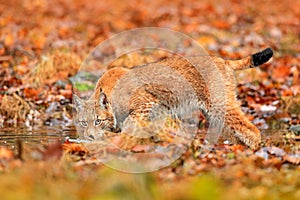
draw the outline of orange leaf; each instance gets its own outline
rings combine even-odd
[[[288,66],[284,65],[280,66],[279,66],[273,69],[272,78],[275,79],[281,79],[281,81],[286,77],[288,77],[291,72],[290,69],[292,69]]]
[[[27,98],[33,98],[38,96],[38,94],[42,91],[40,89],[28,88],[24,88],[24,96]]]
[[[43,48],[46,43],[46,37],[41,35],[35,35],[32,39],[32,43],[34,44],[36,48],[40,49],[44,49]]]
[[[82,144],[70,143],[67,142],[62,145],[62,146],[65,153],[72,154],[85,155],[89,152],[88,151]]]
[[[0,160],[4,159],[5,160],[9,160],[13,158],[14,156],[12,151],[3,147],[0,147]]]
[[[48,146],[46,150],[43,153],[43,160],[57,160],[62,156],[63,148],[61,143],[58,139],[56,142]]]
[[[5,45],[9,47],[13,45],[14,43],[14,38],[12,34],[7,34],[9,35],[6,35],[4,42]]]
[[[208,35],[202,35],[204,36],[201,36],[196,40],[202,45],[216,44],[217,42],[215,37]]]
[[[216,20],[214,21],[213,21],[212,25],[217,28],[222,29],[228,29],[232,26],[227,22],[222,20]]]

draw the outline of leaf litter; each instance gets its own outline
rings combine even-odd
[[[257,0],[249,1],[177,1],[169,2],[162,0],[148,3],[131,0],[124,2],[114,0],[105,2],[91,1],[87,3],[83,1],[75,1],[71,3],[64,1],[21,1],[16,0],[0,3],[0,127],[24,127],[32,134],[36,128],[55,127],[64,131],[59,140],[42,142],[30,147],[26,145],[30,140],[22,140],[12,145],[1,143],[0,150],[0,171],[4,181],[0,185],[6,192],[0,192],[3,199],[31,199],[33,194],[42,198],[48,192],[51,199],[60,199],[68,197],[75,199],[90,199],[104,196],[108,198],[125,197],[129,199],[178,199],[200,197],[211,199],[275,199],[299,199],[300,177],[299,125],[300,121],[300,84],[299,2],[290,0],[283,2],[278,0],[262,2]],[[201,131],[189,149],[177,160],[169,166],[150,175],[132,176],[109,170],[95,159],[82,145],[63,140],[65,136],[76,135],[72,122],[72,86],[69,79],[75,74],[81,62],[90,50],[110,36],[122,31],[145,26],[165,27],[185,33],[197,40],[209,53],[231,59],[237,59],[269,46],[274,50],[275,56],[271,61],[259,68],[237,72],[238,97],[243,110],[252,122],[262,130],[263,143],[261,148],[255,152],[240,145],[228,145],[225,141],[206,149]],[[128,67],[155,60],[168,55],[161,52],[156,55],[128,55],[114,62],[112,66],[123,65]],[[135,151],[142,152],[148,148],[142,144],[134,144],[128,147]],[[7,137],[1,133],[0,140]],[[45,137],[52,132],[46,131]],[[9,188],[18,188],[17,192]],[[201,122],[205,126],[205,119]],[[116,142],[121,139],[115,138]]]

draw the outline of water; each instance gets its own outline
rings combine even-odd
[[[16,158],[17,157],[21,157],[26,160],[29,159],[40,159],[41,155],[49,145],[59,142],[63,143],[66,137],[75,138],[76,136],[76,131],[75,127],[49,127],[45,126],[31,129],[25,128],[0,128],[0,147],[4,147],[13,151]]]

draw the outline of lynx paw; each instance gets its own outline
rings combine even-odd
[[[255,150],[259,148],[261,141],[261,136],[259,131],[255,132],[249,130],[243,133],[237,132],[236,131],[234,135],[237,139],[238,140],[252,149]]]

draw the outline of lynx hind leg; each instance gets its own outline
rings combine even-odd
[[[254,150],[258,148],[261,142],[261,137],[260,132],[246,117],[239,109],[235,109],[226,113],[226,126],[225,135],[229,141],[234,142],[241,142],[249,147]]]

